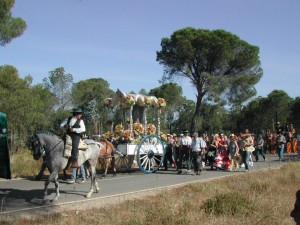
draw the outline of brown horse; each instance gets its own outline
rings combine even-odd
[[[108,169],[111,162],[111,166],[113,169],[113,176],[116,176],[115,160],[114,155],[114,145],[109,141],[104,139],[99,141],[103,147],[100,150],[100,154],[98,159],[101,166],[102,165],[104,169],[104,172],[102,176],[103,177],[105,177],[107,174]]]

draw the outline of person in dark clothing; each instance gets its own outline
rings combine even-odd
[[[81,118],[82,118],[83,113],[81,109],[79,108],[74,108],[72,112],[73,116],[65,119],[61,124],[60,126],[61,128],[65,128],[67,130],[67,134],[71,137],[72,141],[72,153],[71,158],[72,162],[71,167],[73,168],[77,168],[81,165],[78,165],[78,148],[80,140],[83,134],[86,130],[84,122]]]
[[[174,141],[172,136],[169,134],[167,134],[167,139],[166,152],[165,154],[163,163],[165,171],[166,170],[168,170],[168,161],[171,166],[173,162],[173,141]]]

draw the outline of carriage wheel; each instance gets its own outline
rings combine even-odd
[[[149,135],[142,139],[142,140],[138,147],[137,152],[137,158],[138,164],[143,173],[152,173],[158,170],[161,165],[162,165],[165,151],[164,145],[160,137],[156,135]]]
[[[114,154],[115,162],[115,167],[118,172],[126,172],[130,170],[132,165],[134,156],[130,155],[123,154],[122,152],[117,151],[116,150]]]

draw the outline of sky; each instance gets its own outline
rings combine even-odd
[[[299,72],[300,54],[300,0],[294,0],[129,0],[16,0],[12,11],[13,17],[20,17],[27,22],[27,29],[22,35],[0,49],[0,65],[11,65],[17,68],[21,79],[30,74],[33,78],[33,84],[42,83],[43,79],[49,76],[49,72],[59,67],[64,67],[66,73],[72,74],[75,82],[92,78],[102,78],[108,82],[112,90],[119,89],[124,92],[139,92],[142,88],[148,91],[161,85],[159,81],[163,74],[163,66],[156,61],[156,52],[161,50],[161,38],[169,37],[177,30],[187,27],[212,30],[222,29],[232,33],[252,45],[258,46],[260,50],[259,55],[264,74],[261,80],[255,87],[257,91],[256,97],[260,96],[265,97],[274,90],[284,90],[291,98],[300,97],[300,76]],[[196,91],[186,79],[176,81],[183,88],[183,95],[189,99],[195,100]]]

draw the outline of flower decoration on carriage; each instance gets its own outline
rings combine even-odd
[[[128,94],[126,97],[126,104],[130,105],[134,105],[135,104],[135,100],[133,95],[132,94]]]
[[[106,139],[107,139],[111,140],[114,135],[114,133],[109,131],[108,131],[104,133],[103,133],[101,137],[101,138]]]
[[[144,101],[145,105],[148,106],[152,104],[152,99],[145,96]]]
[[[163,142],[167,142],[167,135],[165,133],[161,132],[160,131],[160,136],[163,141]]]
[[[132,136],[133,136],[130,130],[124,130],[122,134],[122,140],[126,142],[131,142],[132,140]]]
[[[158,98],[159,107],[166,107],[166,102],[164,98]]]
[[[108,107],[112,106],[112,99],[110,98],[106,98],[105,100],[104,98],[103,105]]]
[[[137,122],[133,124],[133,129],[136,136],[141,136],[143,134],[144,130],[144,128],[142,124],[138,122]]]
[[[147,132],[148,136],[150,134],[155,134],[156,132],[156,128],[154,124],[148,124]]]
[[[122,123],[121,123],[117,125],[114,130],[116,134],[116,135],[120,135],[122,132],[123,134],[124,128],[122,124]]]

